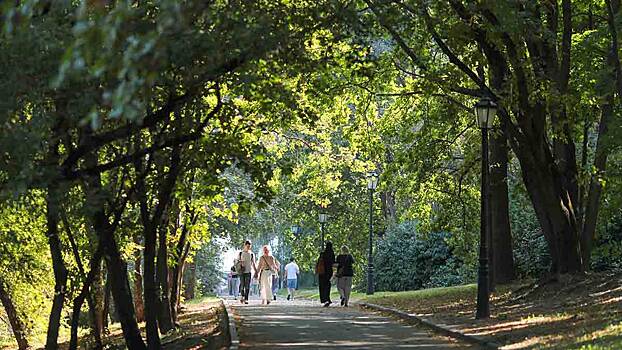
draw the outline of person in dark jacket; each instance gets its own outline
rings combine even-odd
[[[323,268],[319,269],[318,276],[319,284],[320,300],[324,307],[328,307],[332,302],[330,299],[330,294],[331,284],[330,280],[333,274],[333,265],[335,262],[335,257],[332,242],[327,242],[324,251],[320,255],[318,262],[318,264],[322,264]]]
[[[341,306],[347,307],[350,296],[353,276],[354,272],[353,268],[354,260],[347,246],[343,245],[340,250],[340,254],[336,257],[337,271],[336,275],[337,279],[337,288],[340,294]]]

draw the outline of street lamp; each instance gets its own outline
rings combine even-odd
[[[476,103],[474,107],[478,125],[481,130],[482,145],[481,182],[481,194],[480,200],[481,204],[480,221],[480,240],[479,255],[478,286],[477,301],[476,320],[490,317],[489,295],[490,293],[487,238],[488,220],[489,205],[488,201],[489,191],[489,168],[488,135],[488,129],[492,128],[497,109],[497,105],[488,97],[484,97],[480,101]]]
[[[367,290],[366,294],[370,295],[374,293],[373,268],[373,191],[377,188],[378,180],[378,174],[375,172],[368,172],[366,176],[367,180],[367,187],[369,194],[369,245],[368,258],[367,281]]]
[[[319,214],[319,221],[321,225],[321,251],[324,251],[324,226],[327,221],[328,215],[324,212],[325,208],[323,207],[322,206],[322,210]]]

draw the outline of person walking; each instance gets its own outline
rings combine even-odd
[[[354,259],[350,253],[349,248],[345,245],[343,245],[340,250],[340,254],[337,256],[336,260],[337,268],[336,272],[337,282],[337,288],[339,292],[341,301],[341,306],[347,307],[349,300],[351,291],[352,281],[354,273],[353,265],[354,263]]]
[[[254,275],[252,278],[250,294],[253,295],[258,295],[259,293],[259,286],[258,277],[257,279]]]
[[[243,249],[238,256],[238,262],[236,263],[238,275],[240,279],[240,291],[241,297],[240,302],[243,303],[248,304],[249,293],[252,273],[252,268],[257,272],[257,267],[255,264],[255,257],[251,249],[251,242],[247,239],[244,244]]]
[[[277,301],[277,295],[279,287],[280,275],[279,277],[280,267],[280,263],[277,258],[273,256],[277,270],[272,276],[272,290],[273,300]]]
[[[328,307],[332,303],[330,296],[331,283],[330,281],[333,274],[333,265],[335,262],[335,257],[332,242],[328,241],[324,250],[320,255],[320,257],[316,266],[316,272],[318,275],[319,288],[320,296],[320,301],[324,307]]]
[[[231,268],[230,276],[231,292],[235,299],[237,299],[240,293],[240,279],[236,271],[235,270],[235,266]]]
[[[270,255],[270,251],[268,246],[264,244],[263,249],[263,255],[260,257],[255,274],[255,277],[259,277],[260,291],[260,296],[262,300],[262,304],[270,304],[273,297],[272,292],[272,275],[278,272],[278,268],[277,263],[275,258]]]
[[[285,267],[285,277],[287,285],[288,293],[287,300],[294,300],[294,293],[297,287],[297,281],[300,270],[298,266],[295,261],[294,257],[291,257],[289,263]]]

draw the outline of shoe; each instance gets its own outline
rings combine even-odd
[[[288,294],[287,299],[289,302],[291,295]]]
[[[276,302],[277,299],[277,296],[275,295],[274,294],[273,298]]]
[[[269,304],[270,304],[271,301],[270,300],[266,300],[266,303]]]
[[[240,298],[240,303],[244,303],[244,298],[242,298],[241,300]]]
[[[247,304],[248,304],[248,300],[244,300],[244,303]]]
[[[326,307],[329,307],[331,303],[330,301],[323,304],[325,305],[322,306]]]
[[[344,298],[340,298],[341,300],[340,301],[340,305],[343,306],[344,306],[345,302],[345,299]]]

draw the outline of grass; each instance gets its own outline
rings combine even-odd
[[[476,294],[476,284],[451,287],[399,292],[378,292],[370,296],[360,293],[353,293],[351,301],[362,301],[392,307],[425,317],[434,322],[448,324],[465,333],[477,335],[493,342],[503,345],[501,349],[566,349],[587,350],[622,349],[622,273],[612,274],[602,274],[593,273],[579,276],[564,276],[557,282],[542,285],[538,285],[533,281],[520,281],[507,286],[498,286],[496,291],[491,294],[491,318],[487,320],[474,320]],[[298,296],[313,299],[319,299],[318,288],[298,290]],[[331,294],[338,299],[338,295],[334,289]]]

